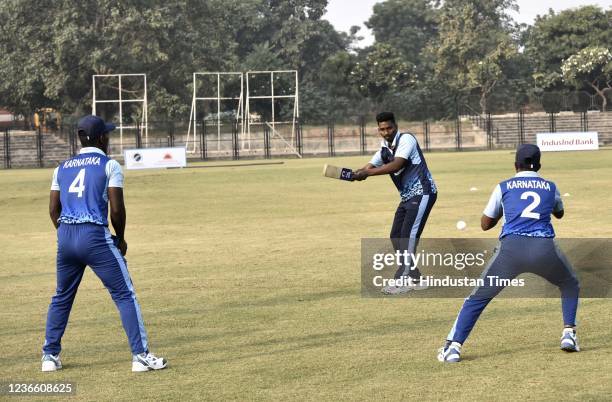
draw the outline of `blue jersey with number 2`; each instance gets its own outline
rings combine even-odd
[[[51,190],[60,190],[61,214],[58,222],[68,224],[91,223],[108,226],[108,193],[109,181],[112,181],[111,187],[122,187],[123,178],[119,164],[95,148],[83,148],[80,154],[61,163],[56,170]]]
[[[516,176],[500,183],[496,188],[487,207],[484,212],[487,216],[494,218],[499,217],[500,212],[503,213],[504,222],[500,238],[511,234],[532,237],[544,237],[551,238],[555,236],[554,230],[551,221],[551,214],[555,211],[563,210],[563,205],[555,183],[542,178],[535,172],[519,172]]]

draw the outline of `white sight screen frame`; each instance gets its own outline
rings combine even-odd
[[[119,110],[119,123],[117,127],[119,129],[120,139],[120,145],[121,153],[123,153],[123,130],[138,128],[138,126],[123,124],[123,103],[140,103],[142,108],[142,114],[140,126],[144,130],[145,144],[148,144],[148,112],[147,89],[147,78],[146,74],[98,74],[92,76],[92,114],[97,116],[97,105],[105,103],[114,103],[118,104]],[[96,89],[97,80],[102,78],[118,78],[118,96],[114,99],[98,99]],[[142,98],[137,98],[123,99],[123,92],[124,90],[122,81],[123,77],[142,77],[143,91]]]

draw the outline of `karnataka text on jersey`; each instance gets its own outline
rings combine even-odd
[[[79,167],[93,165],[100,165],[101,163],[101,158],[97,156],[90,156],[92,157],[87,157],[80,159],[70,159],[64,162],[63,166],[64,170],[66,168]]]
[[[517,189],[541,189],[551,191],[550,183],[546,181],[542,180],[511,180],[506,183],[506,190]]]

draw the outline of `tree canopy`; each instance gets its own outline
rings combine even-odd
[[[588,47],[581,50],[564,61],[561,67],[564,81],[579,88],[585,85],[589,86],[599,95],[602,105],[602,110],[606,110],[607,106],[607,99],[605,91],[612,91],[612,53],[609,49],[602,47]]]
[[[476,107],[485,113],[491,110],[493,98],[510,99],[538,89],[581,89],[603,96],[602,105],[606,107],[605,92],[609,86],[610,64],[590,56],[591,49],[598,54],[612,49],[612,9],[587,6],[539,16],[531,27],[520,27],[511,19],[509,11],[517,8],[514,0],[389,0],[376,4],[366,24],[375,35],[375,44],[365,48],[356,48],[359,31],[339,32],[323,17],[328,0],[148,0],[83,0],[0,0],[0,106],[25,115],[49,106],[67,114],[81,114],[91,109],[92,74],[147,73],[150,111],[158,119],[184,119],[189,113],[192,73],[202,71],[232,71],[294,69],[299,71],[302,117],[316,121],[338,115],[349,116],[372,112],[381,107],[395,107],[399,115],[410,118],[442,117],[454,113],[454,107],[443,106],[471,96],[477,98]],[[581,66],[590,62],[593,68],[586,72]]]
[[[537,17],[533,26],[529,28],[526,35],[525,52],[528,56],[534,69],[534,78],[537,85],[543,88],[558,88],[563,87],[562,74],[560,69],[562,62],[581,50],[591,46],[599,46],[612,49],[612,8],[606,11],[596,6],[584,6],[555,13],[552,9],[545,15]]]

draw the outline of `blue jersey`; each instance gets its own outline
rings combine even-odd
[[[119,163],[106,156],[99,148],[87,147],[82,149],[78,155],[61,163],[55,170],[51,189],[60,192],[61,214],[58,221],[65,224],[93,223],[99,225],[108,226],[108,187],[123,187],[123,175]]]
[[[416,139],[411,133],[400,133],[398,130],[391,145],[384,140],[382,141],[381,148],[373,157],[369,163],[377,167],[391,162],[397,156],[406,160],[405,166],[397,172],[390,175],[392,180],[399,192],[402,201],[405,201],[416,196],[433,194],[437,192],[437,189],[431,174],[428,168],[422,152]]]
[[[551,221],[551,213],[563,210],[563,204],[555,184],[540,177],[537,172],[525,171],[519,173],[513,178],[503,181],[496,187],[486,208],[484,214],[492,218],[498,218],[502,213],[504,221],[500,239],[511,234],[530,237],[554,238],[555,234]]]

